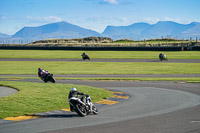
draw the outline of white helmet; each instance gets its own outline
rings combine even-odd
[[[75,88],[71,88],[71,91],[77,91],[77,89]]]

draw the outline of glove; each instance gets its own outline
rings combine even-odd
[[[87,94],[84,95],[87,97],[89,97],[89,95]]]

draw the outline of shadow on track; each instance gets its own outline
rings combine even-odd
[[[36,116],[42,118],[68,118],[79,117],[81,117],[76,114],[43,114],[45,115],[41,114],[34,114],[32,115],[26,115],[29,116]]]

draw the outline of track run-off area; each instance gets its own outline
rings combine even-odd
[[[123,94],[117,96],[122,96],[127,95],[129,99],[124,99],[118,100],[118,103],[109,105],[101,104],[96,103],[99,109],[99,115],[90,115],[86,117],[78,117],[76,113],[65,110],[61,111],[59,110],[52,112],[48,112],[42,113],[38,112],[37,116],[46,116],[17,122],[13,121],[9,121],[5,122],[4,119],[0,124],[0,132],[5,133],[9,133],[13,132],[24,133],[46,132],[59,133],[65,132],[76,133],[80,132],[84,133],[93,132],[97,133],[108,132],[112,132],[119,133],[123,132],[146,133],[168,133],[166,132],[175,133],[188,133],[190,132],[195,133],[200,132],[200,83],[190,83],[170,81],[114,81],[110,80],[106,81],[84,80],[58,79],[56,83],[60,84],[69,84],[84,85],[107,89],[117,92],[122,92]],[[37,75],[0,75],[2,77],[11,77],[13,78],[0,78],[3,81],[12,81],[35,82],[42,82],[39,78],[15,79],[13,77],[37,77]],[[55,78],[58,77],[127,77],[140,77],[141,75],[137,74],[127,75],[58,75],[54,74]],[[156,75],[146,74],[141,76],[144,77],[199,77],[199,74],[178,74]],[[199,63],[199,60],[172,60],[172,63],[176,61],[179,63],[185,62]],[[1,88],[0,91],[3,93],[8,88]],[[12,92],[4,93],[4,96],[15,93],[11,91]],[[120,60],[113,60],[109,59],[109,62],[117,62]],[[145,60],[146,61],[155,62],[157,60]],[[25,61],[22,59],[16,59],[18,61]],[[69,59],[66,61],[74,61],[74,59]],[[129,62],[134,62],[134,60],[126,60]],[[107,100],[112,100],[115,98],[111,98]],[[9,60],[11,61],[15,61],[15,59]],[[57,61],[64,61],[58,59]],[[35,59],[31,59],[32,60],[38,61]],[[144,62],[144,59],[140,61]],[[170,63],[169,59],[168,63]]]

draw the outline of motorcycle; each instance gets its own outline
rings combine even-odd
[[[70,98],[69,101],[70,105],[72,105],[73,109],[79,116],[84,117],[88,115],[93,113],[94,114],[98,114],[98,109],[96,107],[91,101],[90,97],[87,97],[83,95],[81,96],[77,97],[79,98],[74,97]],[[92,111],[91,113],[91,109],[92,107]]]
[[[57,82],[56,81],[54,77],[53,78],[53,74],[47,73],[45,77],[44,78],[40,78],[46,83],[49,81],[53,83]]]
[[[82,59],[85,60],[87,59],[90,60],[89,56],[85,54],[86,55],[82,55]]]
[[[168,59],[166,55],[162,54],[160,54],[159,57],[160,61],[164,61],[162,60],[168,61]]]

